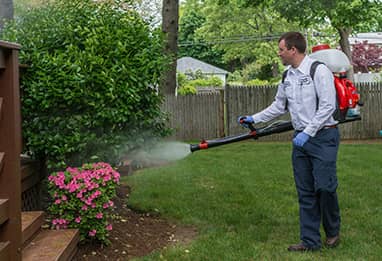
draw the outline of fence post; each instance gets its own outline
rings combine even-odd
[[[227,137],[228,136],[230,135],[230,118],[229,120],[230,114],[230,90],[231,87],[228,83],[225,88],[225,94],[224,92],[225,98],[224,96],[225,102],[225,131],[226,129],[225,133]]]
[[[223,89],[222,88],[219,92],[220,96],[219,109],[218,118],[219,126],[219,135],[220,137],[224,137],[226,133],[225,124],[225,90]]]

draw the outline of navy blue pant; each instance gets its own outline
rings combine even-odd
[[[300,229],[300,238],[305,247],[316,248],[321,248],[320,228],[321,220],[327,237],[333,237],[339,234],[340,226],[340,214],[336,190],[338,185],[336,171],[336,163],[339,144],[339,132],[337,128],[330,128],[320,130],[315,137],[311,137],[302,147],[293,146],[292,158],[295,182],[299,201]]]

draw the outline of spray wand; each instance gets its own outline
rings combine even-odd
[[[251,123],[249,126],[250,132],[233,136],[230,136],[218,139],[208,140],[203,140],[198,144],[190,144],[190,148],[191,152],[199,150],[206,149],[223,145],[235,142],[237,142],[249,139],[257,139],[261,137],[293,130],[292,122],[288,121],[276,121],[276,122],[261,128],[256,129]],[[360,115],[355,117],[349,117],[339,122],[339,124],[356,121],[361,120]]]

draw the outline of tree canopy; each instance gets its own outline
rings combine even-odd
[[[351,51],[348,39],[352,33],[381,30],[382,11],[380,0],[371,1],[367,0],[302,0],[297,3],[293,0],[278,1],[274,0],[206,0],[202,1],[194,0],[186,0],[184,6],[184,19],[180,26],[182,37],[180,43],[195,42],[187,48],[195,57],[202,52],[197,43],[203,43],[215,50],[219,50],[222,54],[222,58],[228,70],[232,71],[239,68],[243,68],[252,63],[259,64],[251,67],[257,70],[264,66],[272,65],[273,75],[277,75],[276,65],[279,61],[277,54],[277,44],[275,40],[285,31],[302,31],[308,37],[308,46],[319,43],[329,43],[335,48],[338,44],[351,60]]]
[[[199,59],[215,65],[221,67],[225,67],[224,63],[222,59],[223,52],[214,47],[214,45],[206,42],[206,41],[202,35],[197,35],[197,30],[203,26],[206,21],[206,16],[202,11],[203,5],[200,1],[196,0],[187,0],[181,7],[181,12],[179,27],[179,53],[178,57],[190,56]]]
[[[225,68],[231,71],[245,67],[249,64],[256,62],[258,68],[252,67],[256,70],[260,71],[262,66],[269,66],[270,70],[270,76],[274,76],[278,75],[279,67],[279,60],[277,56],[277,40],[281,33],[287,28],[291,30],[298,27],[293,23],[286,25],[286,20],[281,18],[278,13],[265,6],[244,6],[242,1],[234,0],[207,0],[203,1],[191,0],[187,0],[184,5],[185,9],[184,14],[181,20],[180,31],[182,36],[181,47],[184,43],[188,44],[189,53],[195,52],[194,56],[198,55],[199,50],[208,46],[210,54],[220,54],[222,62],[226,64]],[[198,57],[202,60],[216,64],[214,60],[210,61],[212,57],[204,54]],[[191,33],[188,29],[192,27]]]

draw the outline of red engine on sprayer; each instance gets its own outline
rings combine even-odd
[[[312,48],[312,53],[310,57],[324,63],[333,73],[335,86],[337,93],[337,98],[339,113],[339,119],[337,119],[341,121],[348,117],[356,117],[360,115],[359,106],[363,106],[360,100],[360,96],[355,86],[352,81],[347,78],[347,72],[351,66],[350,62],[346,55],[342,51],[335,49],[330,49],[330,46],[326,44],[317,45]]]

